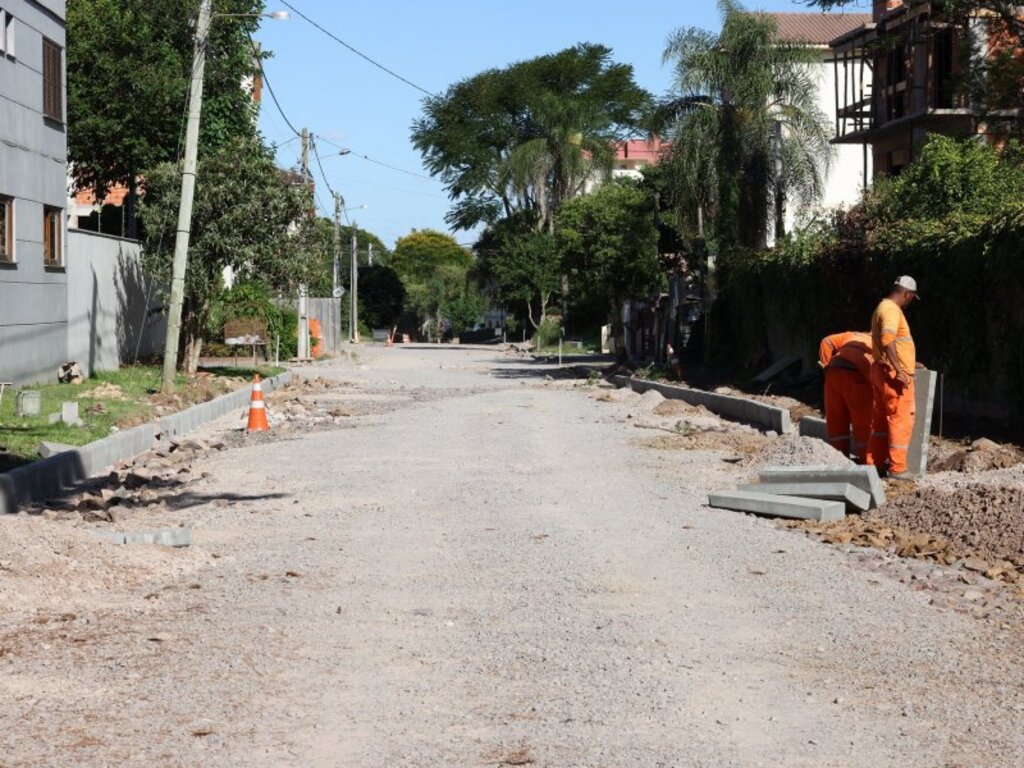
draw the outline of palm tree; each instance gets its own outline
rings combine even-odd
[[[662,59],[674,65],[675,81],[671,94],[656,109],[653,128],[673,142],[667,161],[673,171],[672,194],[682,221],[699,235],[705,215],[712,224],[712,233],[720,248],[734,246],[761,248],[765,246],[770,209],[775,209],[776,233],[780,233],[785,203],[791,200],[801,206],[819,198],[830,157],[830,122],[816,105],[817,86],[814,75],[815,52],[809,48],[778,40],[774,21],[768,16],[748,12],[735,0],[718,1],[724,24],[719,34],[693,28],[678,30],[669,37]]]
[[[610,115],[587,98],[566,98],[547,92],[539,95],[532,116],[535,136],[517,145],[510,153],[507,164],[508,179],[517,190],[532,190],[538,210],[538,227],[553,232],[555,214],[564,201],[581,193],[589,179],[596,175],[607,176],[613,165],[615,129]]]

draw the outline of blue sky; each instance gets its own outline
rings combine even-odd
[[[720,24],[715,0],[648,0],[630,3],[607,0],[519,0],[515,3],[492,0],[289,0],[293,6],[339,37],[425,89],[435,92],[480,71],[559,50],[583,41],[605,44],[613,49],[616,61],[633,64],[638,84],[659,95],[669,86],[669,73],[659,61],[664,43],[671,30],[689,25],[717,29]],[[410,124],[419,115],[423,94],[365,62],[293,13],[289,21],[265,21],[258,38],[273,55],[264,68],[285,114],[296,128],[307,127],[320,138],[319,150],[329,185],[343,195],[348,206],[368,206],[347,215],[391,244],[413,228],[447,229],[443,219],[449,203],[440,182],[387,169],[354,155],[360,154],[416,174],[425,174],[409,139]],[[265,91],[259,126],[268,140],[280,144],[278,159],[284,167],[298,163],[299,142],[294,137]],[[761,0],[747,7],[775,11],[806,11],[806,6],[793,0]],[[334,208],[315,163],[311,159],[322,204]],[[342,157],[327,141],[351,149],[354,154]],[[473,233],[456,233],[461,242],[473,241]],[[268,12],[285,8],[267,0]]]

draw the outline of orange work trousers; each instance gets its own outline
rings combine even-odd
[[[913,378],[908,385],[901,384],[896,378],[894,370],[888,363],[874,362],[871,369],[871,376],[874,399],[872,425],[867,462],[894,474],[908,470],[907,456],[915,418],[915,395]]]
[[[856,370],[837,367],[830,367],[825,370],[825,417],[828,442],[845,456],[851,456],[851,426],[853,434],[852,453],[861,465],[866,462],[873,417],[872,404],[873,400],[872,385]]]

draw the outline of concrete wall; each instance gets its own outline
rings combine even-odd
[[[64,209],[66,204],[66,137],[64,124],[45,119],[42,113],[42,42],[43,36],[64,47],[65,41],[63,1],[0,0],[0,8],[14,20],[14,55],[0,54],[0,194],[14,198],[14,263],[0,263],[0,379],[21,383],[54,378],[57,366],[67,359],[67,274],[63,267],[43,267],[43,205]]]
[[[68,318],[67,359],[77,361],[88,375],[99,370],[110,370],[162,351],[166,321],[160,310],[157,293],[143,276],[139,244],[135,241],[74,229],[68,231]]]

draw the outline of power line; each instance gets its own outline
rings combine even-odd
[[[277,110],[289,128],[297,137],[301,136],[301,132],[295,128],[293,124],[286,115],[279,102],[264,69],[260,52],[258,48],[249,34],[248,38],[254,54],[254,57],[262,77],[263,83],[266,87]]]
[[[411,176],[433,182],[434,178],[417,172],[407,170],[372,158],[367,155],[356,152],[348,148],[326,139],[323,139],[324,142],[342,151],[347,151],[354,156],[380,166]]]
[[[281,3],[323,33],[353,53],[395,78],[428,96],[434,96],[435,94],[411,81],[360,51],[332,33],[297,9],[290,3],[285,0],[280,0]]]

